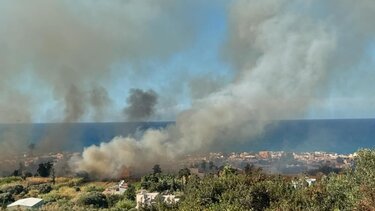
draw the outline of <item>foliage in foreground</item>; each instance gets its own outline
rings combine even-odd
[[[162,173],[160,167],[150,174],[143,177],[139,184],[130,184],[128,191],[121,195],[105,195],[101,192],[107,187],[114,185],[114,183],[102,183],[98,182],[86,183],[77,178],[69,179],[57,179],[57,185],[36,182],[37,178],[26,180],[16,177],[0,178],[0,203],[2,207],[20,198],[33,196],[43,198],[46,204],[41,210],[133,210],[136,205],[135,194],[139,188],[168,193],[181,194],[181,201],[176,204],[166,204],[161,197],[157,198],[151,207],[142,208],[141,210],[375,210],[375,150],[364,149],[357,152],[354,168],[338,173],[332,173],[318,177],[316,183],[310,186],[305,182],[306,176],[291,177],[278,175],[268,175],[253,166],[248,166],[242,174],[229,166],[224,167],[216,174],[211,174],[201,178],[190,174],[189,169],[182,169],[175,175]]]
[[[253,210],[373,210],[375,206],[375,164],[375,151],[366,149],[357,152],[358,155],[355,160],[355,168],[346,170],[338,174],[333,172],[318,178],[316,183],[310,186],[307,183],[305,174],[295,178],[278,175],[268,175],[255,168],[248,168],[245,174],[240,174],[229,167],[224,167],[222,171],[217,175],[209,175],[201,179],[195,176],[190,176],[186,184],[182,187],[184,194],[180,203],[175,208],[165,207],[161,210]],[[156,186],[152,184],[150,187]]]

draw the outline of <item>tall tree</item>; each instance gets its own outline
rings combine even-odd
[[[40,163],[38,167],[37,171],[39,175],[39,176],[44,177],[49,177],[51,172],[51,170],[53,166],[54,165],[50,162],[45,162],[47,163]]]
[[[157,165],[154,165],[153,169],[153,173],[155,174],[163,172],[161,170],[161,168],[159,164],[155,164]]]

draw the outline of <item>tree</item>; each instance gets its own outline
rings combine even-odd
[[[244,171],[246,175],[250,175],[254,169],[254,165],[252,164],[247,163],[244,168]]]
[[[210,161],[209,160],[208,165],[209,170],[212,170],[216,168],[216,167],[212,161]]]
[[[55,184],[55,168],[52,166],[51,172],[52,170],[51,178],[52,176],[52,182],[54,186]]]
[[[222,172],[219,174],[222,176],[229,176],[237,174],[237,170],[233,168],[229,165],[225,165],[223,168]]]
[[[19,170],[14,170],[12,174],[10,175],[12,176],[14,176],[17,177],[22,175],[20,173]]]
[[[50,185],[46,184],[42,184],[40,185],[39,185],[38,189],[40,194],[46,194],[52,191],[52,187]]]
[[[134,201],[136,197],[136,193],[135,186],[131,184],[127,187],[129,188],[125,191],[124,196],[126,199]]]
[[[179,170],[178,174],[179,178],[188,177],[190,175],[191,175],[190,169],[186,168],[183,168]]]
[[[353,172],[353,176],[361,190],[361,196],[362,198],[360,202],[359,201],[360,210],[372,210],[375,205],[375,191],[374,193],[375,187],[375,149],[363,149],[358,151],[355,160],[355,168]]]
[[[91,192],[81,196],[78,201],[79,204],[87,206],[92,206],[96,208],[107,208],[108,206],[108,204],[107,199],[105,195],[99,192]]]
[[[47,163],[40,163],[38,167],[37,171],[39,175],[39,176],[44,177],[49,177],[51,172],[51,170],[53,166],[54,165],[50,162],[45,162]]]
[[[186,168],[183,168],[179,170],[178,175],[179,178],[183,180],[182,181],[183,185],[186,185],[188,178],[191,174],[190,169]]]
[[[207,166],[207,162],[204,160],[203,159],[199,165],[199,168],[203,170],[206,170]]]
[[[258,167],[255,166],[255,165],[247,163],[244,168],[244,172],[246,175],[254,177],[256,175],[261,176],[262,174],[262,168]]]
[[[161,169],[159,164],[155,164],[157,165],[153,165],[155,166],[151,169],[153,169],[153,173],[155,174],[162,173]]]
[[[31,172],[25,172],[23,176],[25,177],[23,178],[32,177],[33,176]]]

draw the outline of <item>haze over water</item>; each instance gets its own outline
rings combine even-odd
[[[234,144],[226,149],[213,148],[212,151],[258,151],[262,150],[283,151],[325,151],[341,153],[352,153],[361,148],[370,148],[375,146],[374,142],[375,136],[375,119],[332,119],[328,120],[291,120],[274,122],[266,127],[266,131],[257,137],[245,143]],[[24,140],[24,144],[35,143],[36,148],[39,148],[39,144],[42,144],[44,139],[50,135],[48,131],[53,131],[62,128],[68,128],[63,132],[67,133],[65,137],[53,137],[59,140],[69,143],[75,143],[72,145],[58,145],[54,148],[50,148],[51,151],[80,151],[85,147],[93,145],[98,145],[102,142],[108,142],[116,136],[133,136],[139,134],[148,129],[161,129],[167,126],[176,123],[172,122],[125,122],[121,123],[73,123],[27,124],[0,124],[0,137],[4,137],[5,131],[10,130],[31,138]],[[67,139],[71,141],[62,140]]]

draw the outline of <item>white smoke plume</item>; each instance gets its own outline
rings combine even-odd
[[[228,40],[225,46],[223,55],[237,70],[237,77],[232,83],[207,97],[195,102],[192,108],[179,114],[175,125],[163,130],[148,130],[139,140],[129,137],[116,137],[111,142],[89,147],[84,150],[81,157],[74,162],[74,167],[78,170],[83,170],[101,177],[112,177],[118,175],[125,166],[137,169],[149,168],[151,164],[167,162],[185,154],[209,150],[215,148],[224,148],[242,141],[246,141],[262,133],[263,128],[272,120],[297,118],[302,116],[311,102],[323,91],[333,75],[347,70],[341,64],[346,63],[348,69],[359,62],[360,56],[349,56],[355,53],[359,55],[364,54],[366,43],[374,34],[374,27],[367,25],[373,16],[375,1],[325,1],[261,0],[237,0],[230,7]]]

